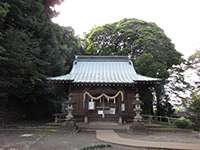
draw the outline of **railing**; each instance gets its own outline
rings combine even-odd
[[[53,115],[54,117],[54,123],[60,123],[64,121],[65,119],[66,113],[57,113]]]
[[[164,116],[160,116],[146,115],[142,115],[145,122],[149,124],[156,123],[166,123],[168,125],[174,125],[174,123],[177,118],[170,117]]]
[[[54,123],[61,123],[65,121],[66,119],[66,117],[67,113],[55,113],[57,114],[53,114],[54,118]],[[79,121],[83,121],[83,117],[84,119],[83,115],[77,115],[76,113],[72,114],[74,115],[75,120],[79,122]]]
[[[142,115],[144,122],[148,124],[161,123],[163,123],[169,125],[174,125],[174,123],[177,118],[164,116],[160,116],[148,115]],[[66,113],[57,113],[53,115],[54,117],[54,122],[56,123],[60,123],[64,121],[65,121],[65,119]],[[75,115],[76,120],[78,121],[82,120],[83,122],[83,120],[79,118],[83,118],[83,116],[77,116]],[[130,121],[128,122],[132,122],[133,119],[128,117],[130,119],[126,119]],[[91,118],[89,119],[92,119],[92,116],[90,116]],[[96,117],[98,116],[93,116]]]

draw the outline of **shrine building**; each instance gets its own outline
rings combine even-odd
[[[131,118],[133,118],[133,104],[136,98],[138,91],[138,87],[142,85],[153,86],[157,84],[160,84],[161,80],[157,78],[153,78],[144,76],[137,73],[134,68],[133,64],[131,60],[128,56],[76,56],[71,70],[69,74],[64,75],[55,77],[50,77],[47,79],[51,82],[59,85],[60,84],[64,85],[69,96],[74,103],[73,106],[73,113],[76,118],[84,122],[101,120],[121,122]]]

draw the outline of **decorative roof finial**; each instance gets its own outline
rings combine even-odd
[[[131,59],[132,55],[130,54],[128,54],[128,58]]]

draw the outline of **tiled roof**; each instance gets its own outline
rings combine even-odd
[[[65,75],[54,77],[49,77],[48,80],[72,80],[73,83],[133,83],[136,81],[157,81],[161,79],[147,77],[137,74],[133,66],[132,62],[128,56],[76,56],[76,59],[74,60],[72,69],[70,73]]]

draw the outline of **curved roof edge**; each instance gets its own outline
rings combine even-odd
[[[74,83],[126,83],[130,83],[132,84],[138,82],[156,82],[154,81],[159,82],[163,81],[162,79],[149,77],[141,75],[136,73],[132,62],[130,57],[128,56],[108,56],[80,55],[76,55],[75,58],[71,72],[68,74],[55,77],[50,77],[46,79],[48,80],[63,81],[71,81]]]

